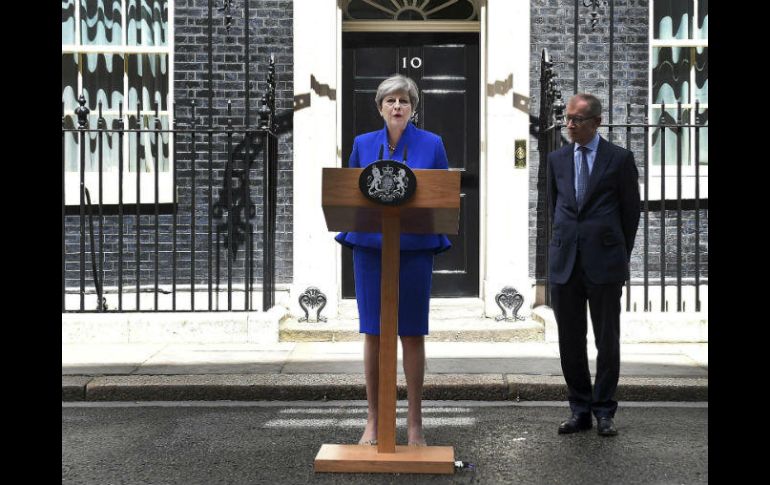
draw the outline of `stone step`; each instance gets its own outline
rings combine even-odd
[[[484,317],[484,304],[482,300],[478,298],[432,298],[430,302],[430,315],[432,320],[464,319],[476,319]],[[342,299],[339,304],[337,318],[341,320],[356,320],[358,317],[358,311],[355,299]]]
[[[507,321],[496,321],[491,318],[458,318],[446,319],[434,318],[433,313],[429,324],[430,334],[426,337],[426,341],[459,342],[544,342],[544,324],[533,320],[527,320],[511,322]],[[304,342],[327,341],[335,342],[346,341],[360,341],[364,338],[359,332],[358,319],[330,319],[326,322],[300,322],[295,318],[289,318],[280,323],[279,330],[279,340],[285,342]]]

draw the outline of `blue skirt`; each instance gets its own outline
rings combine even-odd
[[[400,251],[398,330],[399,336],[420,336],[428,334],[429,307],[434,250],[429,250]],[[380,335],[381,273],[381,250],[356,246],[353,250],[353,260],[356,295],[359,313],[360,332],[372,335]]]

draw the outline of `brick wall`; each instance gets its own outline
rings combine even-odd
[[[603,102],[603,123],[609,123],[610,21],[609,6],[602,6],[598,11],[599,15],[595,31],[591,25],[591,8],[572,0],[531,0],[530,96],[532,101],[530,111],[535,117],[540,115],[540,77],[542,49],[547,47],[557,75],[557,84],[561,91],[565,104],[574,91],[574,24],[575,4],[579,4],[578,41],[578,91],[593,93]],[[627,119],[627,102],[635,105],[648,103],[648,52],[649,4],[647,0],[615,1],[614,13],[613,78],[613,123],[624,123]],[[529,260],[530,276],[541,280],[545,275],[545,248],[537,243],[544,239],[545,166],[540,164],[537,135],[530,135],[530,251]],[[693,276],[695,271],[694,256],[694,210],[684,210],[683,215],[683,274]],[[627,142],[624,129],[610,136],[606,128],[600,128],[601,135],[622,146],[629,146],[634,153],[640,172],[640,180],[644,173],[644,134],[636,128]],[[667,277],[676,276],[676,214],[669,211],[666,215],[666,273]],[[707,276],[708,250],[708,210],[701,210],[700,220],[701,276]],[[631,264],[631,278],[641,278],[643,274],[643,223],[642,219]],[[660,212],[650,216],[649,258],[659,258],[661,250],[659,238]],[[630,120],[636,122],[641,120],[644,108],[632,108]],[[660,263],[649,265],[650,277],[660,272]],[[668,202],[668,209],[676,203]],[[566,138],[566,129],[561,132]]]
[[[276,242],[276,283],[286,283],[292,280],[292,147],[291,114],[293,99],[293,75],[292,30],[293,2],[289,0],[250,0],[249,43],[250,126],[257,126],[260,100],[265,91],[269,56],[274,54],[276,84],[275,101],[277,117],[289,120],[278,129],[278,164]],[[176,0],[175,7],[173,95],[177,128],[188,128],[191,124],[191,103],[195,101],[197,127],[208,124],[209,117],[208,48],[208,0]],[[232,101],[232,123],[236,128],[245,124],[245,59],[244,2],[233,2],[231,28],[227,31],[223,13],[215,8],[222,2],[215,2],[213,13],[213,94],[212,113],[215,130],[223,128],[227,122],[227,99]],[[174,145],[178,179],[177,184],[178,211],[177,228],[177,284],[189,284],[191,263],[192,146],[190,134],[179,134]],[[209,171],[208,136],[200,134],[196,139],[196,214],[196,285],[206,284],[209,278],[208,195]],[[249,172],[250,199],[256,207],[254,247],[256,284],[262,273],[261,217],[262,213],[262,152],[260,148]],[[141,249],[140,280],[143,285],[155,283],[155,215],[142,215],[141,220]],[[227,159],[227,137],[216,134],[212,143],[213,201],[215,206],[227,207],[225,171]],[[66,285],[70,288],[79,286],[79,216],[67,216],[66,221]],[[220,284],[227,285],[226,254],[223,243],[227,232],[227,212],[216,208],[211,214],[214,233],[211,256],[214,274],[218,256]],[[117,286],[118,215],[107,215],[105,219],[105,286]],[[167,208],[159,217],[160,233],[160,284],[171,284],[172,238],[172,215]],[[123,287],[135,285],[135,244],[136,216],[127,214],[124,218],[124,248]],[[243,244],[239,244],[233,265],[233,278],[237,282],[244,280]],[[90,243],[86,235],[86,288],[93,288],[90,258]],[[244,212],[235,212],[234,223],[236,229],[245,221]],[[244,133],[235,133],[232,139],[233,147],[243,143]],[[233,188],[240,194],[239,184],[235,181]]]

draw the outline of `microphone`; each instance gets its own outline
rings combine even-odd
[[[384,145],[381,145],[379,152],[378,159],[379,160],[383,159],[383,155]]]
[[[405,143],[404,147],[403,158],[403,163],[406,164],[407,160],[407,146]]]

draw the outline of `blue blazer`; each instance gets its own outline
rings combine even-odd
[[[638,181],[638,171],[634,161],[633,153],[600,137],[595,160],[583,206],[579,208],[576,201],[574,159],[574,142],[548,154],[549,167],[548,188],[553,232],[549,249],[549,278],[552,283],[565,284],[570,277],[579,251],[583,268],[589,280],[595,284],[623,283],[629,276],[629,264],[640,217],[640,199]]]
[[[441,137],[425,130],[418,129],[410,122],[403,133],[391,158],[399,161],[403,160],[404,147],[407,146],[407,165],[413,169],[448,169],[448,160]],[[383,158],[387,158],[387,127],[355,137],[351,155],[349,161],[349,168],[365,167],[378,160],[380,148],[384,146]],[[440,234],[416,234],[402,233],[400,237],[400,250],[433,250],[435,254],[445,251],[452,247],[446,235]],[[335,238],[339,243],[352,248],[356,246],[381,249],[382,245],[382,233],[353,232],[341,232]]]

